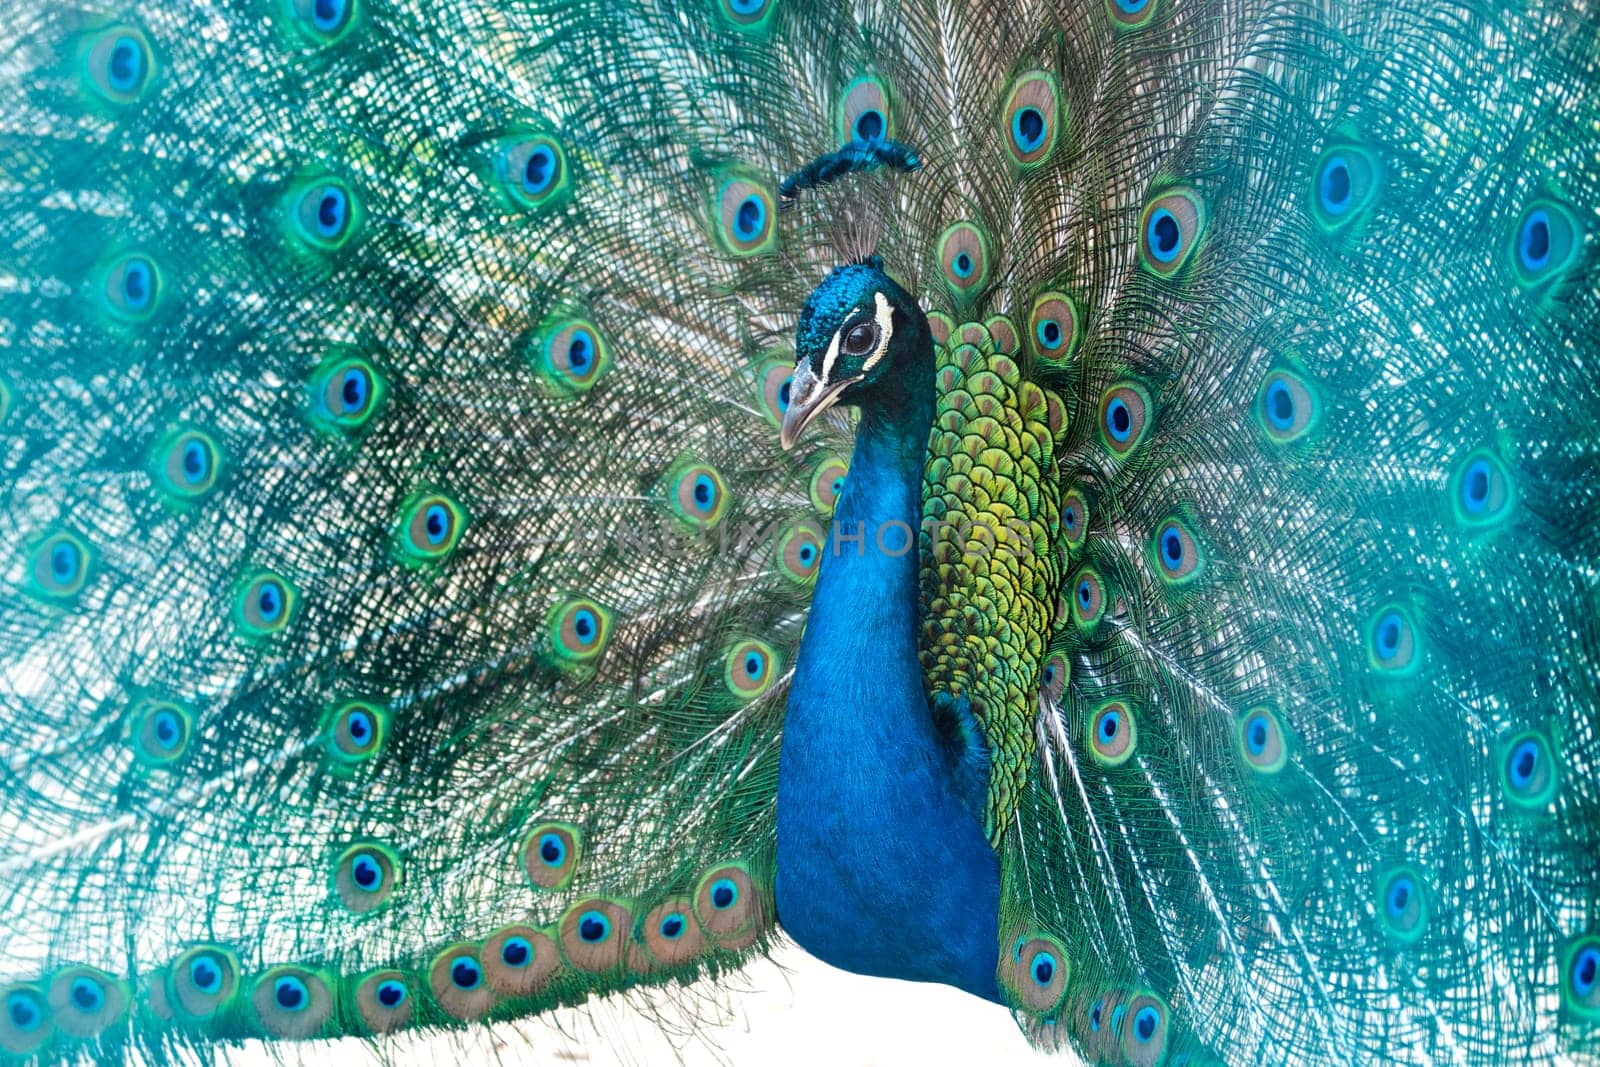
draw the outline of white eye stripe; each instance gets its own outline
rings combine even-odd
[[[892,334],[892,308],[884,295],[880,292],[874,292],[876,305],[875,318],[879,331],[879,344],[873,355],[866,360],[863,366],[863,372],[870,371],[885,355],[889,346]]]
[[[825,387],[831,382],[834,366],[839,355],[841,342],[840,333],[836,332],[833,336],[823,362],[820,378],[820,384]]]

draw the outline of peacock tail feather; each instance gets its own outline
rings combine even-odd
[[[1600,552],[1600,284],[1600,14],[1588,0],[1134,0],[962,2],[323,0],[19,1],[0,81],[0,742],[0,1061],[174,1055],[215,1040],[380,1035],[523,1016],[613,991],[715,978],[768,948],[776,935],[774,801],[787,685],[818,567],[853,544],[831,521],[851,455],[849,422],[833,417],[795,454],[778,448],[796,311],[829,266],[875,253],[929,312],[937,346],[937,411],[925,468],[922,528],[875,550],[919,552],[921,660],[933,709],[981,750],[981,822],[1001,863],[998,990],[1033,1041],[1102,1063],[1600,1062],[1600,648],[1595,575]],[[914,147],[920,170],[868,169],[786,198],[780,179],[834,148],[889,139]]]

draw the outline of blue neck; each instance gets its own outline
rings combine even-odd
[[[778,802],[778,912],[785,930],[808,951],[835,965],[860,973],[950,984],[996,1000],[999,865],[980,824],[959,796],[951,758],[931,716],[917,653],[919,564],[914,534],[921,521],[922,478],[934,408],[932,341],[922,335],[896,363],[897,389],[864,402],[854,455],[822,563],[790,693],[781,754]]]

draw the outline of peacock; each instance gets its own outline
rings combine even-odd
[[[1600,1063],[1600,6],[1568,0],[10,0],[0,104],[0,1062],[179,1060],[223,1044],[478,1028],[633,989],[709,990],[784,938],[849,971],[950,985],[1008,1008],[1032,1043],[1102,1064]]]

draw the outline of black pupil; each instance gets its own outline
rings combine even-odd
[[[1597,974],[1597,969],[1600,969],[1600,959],[1591,954],[1584,957],[1580,962],[1578,970],[1578,977],[1580,982],[1585,985],[1589,985],[1595,981]]]
[[[1111,423],[1115,431],[1119,433],[1125,433],[1129,430],[1131,423],[1129,412],[1124,405],[1117,405],[1112,410],[1110,414]]]
[[[1271,399],[1274,416],[1282,423],[1292,418],[1293,412],[1293,399],[1286,388],[1280,388],[1273,391]]]
[[[1252,724],[1250,735],[1251,742],[1254,747],[1259,749],[1265,746],[1267,730],[1264,722],[1258,720]]]
[[[1381,643],[1384,648],[1392,650],[1397,648],[1399,640],[1399,629],[1397,624],[1393,622],[1384,624],[1380,637]]]
[[[475,986],[478,980],[478,973],[476,968],[470,961],[459,961],[452,966],[451,974],[453,982],[459,987],[468,988]]]
[[[713,889],[712,900],[714,905],[719,908],[726,908],[733,902],[734,896],[733,890],[727,886],[720,886]]]
[[[31,1004],[27,1000],[18,999],[12,1003],[10,1012],[13,1022],[20,1027],[25,1027],[31,1024],[36,1016]]]
[[[403,996],[403,992],[401,988],[395,985],[383,985],[378,991],[377,998],[384,1006],[392,1008],[399,1003]]]
[[[602,922],[594,918],[586,918],[581,921],[579,933],[583,941],[594,942],[601,940],[605,935],[605,927]]]
[[[1166,557],[1171,561],[1175,563],[1181,559],[1182,553],[1181,541],[1177,533],[1169,532],[1163,540],[1163,546]]]
[[[162,741],[169,743],[175,739],[177,731],[174,725],[169,719],[164,718],[158,721],[156,730],[158,738]]]
[[[346,405],[353,408],[361,403],[362,385],[358,375],[352,373],[346,377],[342,389],[342,396]]]
[[[318,217],[320,225],[326,229],[330,229],[338,225],[340,213],[340,198],[334,193],[330,192],[324,195],[319,204]]]
[[[525,166],[525,178],[529,185],[536,188],[540,187],[545,183],[549,170],[550,158],[546,152],[536,151],[530,155]]]
[[[1089,584],[1086,582],[1081,584],[1078,589],[1078,595],[1080,602],[1086,605],[1091,601],[1091,590]]]
[[[1091,1020],[1094,1025],[1098,1026],[1101,1020],[1102,1014],[1102,1007],[1097,1003],[1091,1011]]]
[[[1147,1040],[1153,1035],[1155,1027],[1155,1020],[1153,1016],[1149,1014],[1141,1014],[1136,1024],[1138,1032],[1141,1038]]]
[[[139,302],[147,295],[145,271],[136,266],[127,271],[124,278],[124,290],[127,297],[132,301]]]
[[[676,937],[681,933],[683,926],[682,920],[675,916],[667,919],[663,922],[661,929],[663,934],[670,938]]]
[[[1049,960],[1039,960],[1035,966],[1035,976],[1037,981],[1041,984],[1047,983],[1052,979],[1054,967]]]
[[[363,859],[356,864],[354,870],[355,879],[360,886],[370,887],[377,881],[378,875],[377,869],[369,860]]]
[[[575,622],[574,626],[576,634],[582,639],[587,639],[591,634],[593,628],[588,616],[580,616]]]
[[[1330,167],[1327,184],[1328,199],[1331,204],[1342,205],[1348,201],[1350,193],[1350,176],[1348,168],[1343,162],[1336,162]]]
[[[705,505],[709,502],[711,494],[710,487],[706,482],[702,481],[695,484],[693,495],[697,503]]]
[[[194,969],[193,976],[196,985],[203,990],[209,989],[217,983],[217,972],[209,963],[202,963]]]
[[[63,545],[54,552],[52,560],[52,566],[55,573],[59,578],[65,578],[71,574],[73,567],[73,551],[67,546]]]
[[[1061,333],[1060,327],[1053,322],[1045,324],[1043,332],[1047,343],[1053,345],[1058,344],[1060,339]]]
[[[1163,216],[1156,221],[1155,228],[1156,243],[1158,251],[1164,254],[1169,253],[1177,247],[1180,237],[1180,231],[1176,221],[1170,214]]]
[[[262,611],[269,614],[276,610],[277,598],[275,591],[270,587],[266,587],[261,590],[259,600],[259,604]]]
[[[850,332],[847,339],[850,350],[857,353],[864,352],[870,347],[872,339],[872,330],[865,326],[858,326]]]
[[[196,447],[189,447],[184,454],[184,469],[190,476],[197,476],[201,473],[203,464],[203,457],[200,449]]]
[[[1106,716],[1102,721],[1101,732],[1102,736],[1108,739],[1115,737],[1118,729],[1118,724],[1115,716]]]
[[[858,119],[856,126],[857,136],[864,140],[874,140],[881,136],[883,131],[883,119],[880,113],[874,110],[865,111]]]
[[[1396,910],[1403,910],[1407,905],[1409,897],[1409,889],[1403,882],[1395,886],[1392,896],[1393,903]]]
[[[276,999],[279,1005],[287,1009],[292,1009],[298,1006],[302,1000],[302,993],[294,984],[286,982],[279,985],[275,991]]]
[[[1027,108],[1020,113],[1018,119],[1020,128],[1025,142],[1032,144],[1040,139],[1044,130],[1044,120],[1042,115],[1037,109]]]
[[[316,0],[314,7],[315,18],[320,22],[325,23],[331,22],[337,18],[338,14],[337,0]]]
[[[562,849],[558,842],[553,839],[546,839],[541,846],[541,856],[547,864],[556,864],[561,858]]]
[[[96,990],[93,986],[86,983],[81,983],[74,986],[72,990],[72,998],[77,1005],[86,1010],[92,1010],[96,1005],[97,1001]]]
[[[1473,472],[1469,482],[1469,494],[1473,500],[1480,502],[1487,498],[1489,481],[1487,473],[1481,470]]]
[[[586,366],[589,360],[589,346],[586,339],[580,336],[573,339],[569,348],[569,363],[575,368],[581,370]]]
[[[760,658],[754,655],[749,655],[745,662],[745,670],[748,675],[755,676],[759,674],[761,669],[761,662]]]
[[[786,409],[790,402],[792,379],[784,381],[780,387],[778,394],[779,404]]]
[[[349,721],[348,729],[351,736],[358,741],[362,740],[368,735],[369,729],[364,717],[360,716],[354,716]]]
[[[1530,258],[1537,260],[1542,258],[1549,252],[1549,231],[1547,223],[1543,219],[1533,222],[1529,229],[1528,252]]]
[[[970,256],[965,253],[960,253],[955,260],[955,264],[957,271],[964,274],[972,270],[972,261]]]
[[[508,964],[514,966],[520,966],[526,962],[528,957],[528,947],[520,942],[509,942],[503,947],[502,958]]]
[[[1516,758],[1515,770],[1518,777],[1525,780],[1531,778],[1534,770],[1536,759],[1534,751],[1531,747],[1523,749]]]

